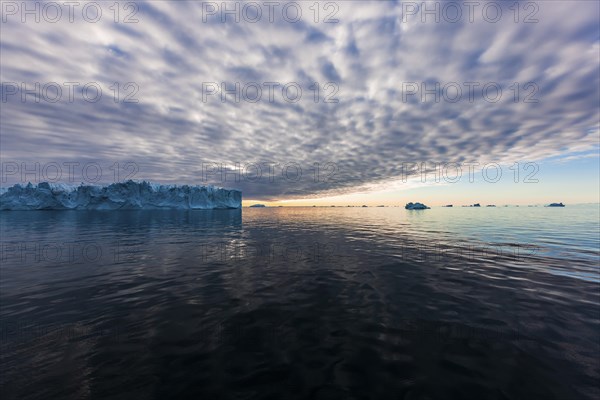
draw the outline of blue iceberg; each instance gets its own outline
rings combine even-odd
[[[405,209],[410,210],[421,210],[430,209],[430,207],[418,202],[414,203],[410,202],[405,205]]]
[[[140,182],[130,180],[122,183],[114,183],[107,186],[99,186],[87,185],[73,186],[43,182],[36,185],[30,183],[26,185],[17,184],[3,191],[0,197],[0,210],[91,210],[142,209],[234,209],[241,208],[242,195],[240,191],[209,186],[169,185],[154,184],[146,181]]]

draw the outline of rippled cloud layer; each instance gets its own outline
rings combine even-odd
[[[113,163],[136,163],[135,178],[161,182],[196,183],[209,182],[242,189],[246,197],[269,199],[313,197],[381,187],[401,177],[403,162],[523,162],[588,151],[598,144],[599,30],[599,3],[586,1],[523,2],[519,4],[480,2],[479,6],[430,2],[425,9],[412,2],[350,2],[248,3],[148,1],[112,4],[82,2],[72,8],[30,1],[24,11],[21,2],[3,2],[0,40],[2,93],[1,128],[2,160],[31,168],[36,163],[100,163],[108,171]],[[20,175],[3,173],[8,181],[20,181]],[[112,171],[101,180],[114,178]]]

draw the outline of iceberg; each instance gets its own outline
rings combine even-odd
[[[429,209],[431,208],[419,202],[415,203],[410,202],[405,205],[405,209],[410,210],[422,210]]]
[[[252,208],[265,208],[267,207],[263,204],[254,204],[248,207]]]
[[[546,206],[547,207],[565,207],[565,206],[562,202],[560,203],[552,203]]]
[[[138,182],[130,180],[122,183],[115,183],[105,186],[84,185],[74,186],[44,182],[34,185],[30,183],[26,185],[16,184],[0,193],[0,210],[73,210],[160,209],[236,209],[241,208],[242,193],[238,190],[232,190],[210,186],[168,185],[154,184],[146,181]]]

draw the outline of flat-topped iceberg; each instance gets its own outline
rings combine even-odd
[[[405,209],[410,210],[421,210],[430,209],[430,207],[418,202],[414,203],[410,202],[405,205]]]
[[[30,183],[26,185],[16,184],[0,194],[0,210],[105,210],[128,209],[232,209],[241,208],[242,195],[240,191],[220,188],[210,186],[166,185],[154,184],[146,181],[140,182],[130,180],[122,183],[114,183],[107,186],[99,186],[87,185],[73,186],[44,182],[34,185]]]

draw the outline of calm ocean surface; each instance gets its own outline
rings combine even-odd
[[[401,208],[275,208],[222,211],[62,211],[0,212],[2,260],[0,270],[0,382],[2,399],[171,398],[178,396],[212,399],[597,399],[600,395],[600,344],[599,205],[565,207],[434,208],[426,211],[408,211]]]

